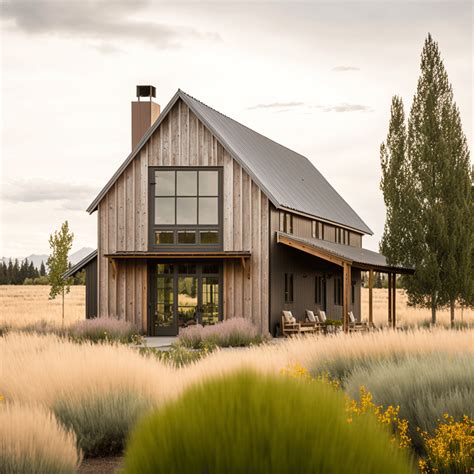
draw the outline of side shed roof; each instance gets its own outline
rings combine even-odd
[[[248,173],[277,208],[292,210],[339,224],[363,233],[372,234],[371,230],[359,216],[330,184],[307,158],[277,143],[217,111],[182,91],[178,90],[154,124],[100,193],[87,209],[91,213],[97,209],[99,202],[148,140],[178,99],[182,99],[186,104],[220,142],[231,155]]]
[[[84,269],[90,262],[96,258],[98,253],[97,249],[96,249],[73,266],[61,276],[64,278],[68,278],[73,276],[77,273]]]

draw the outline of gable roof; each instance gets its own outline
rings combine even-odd
[[[270,200],[277,208],[297,211],[318,218],[345,226],[366,234],[372,234],[372,231],[307,158],[273,141],[215,110],[182,91],[178,90],[156,121],[122,165],[92,203],[87,210],[90,213],[96,210],[100,201],[158,127],[178,99],[182,100],[213,134],[221,144],[252,178]]]

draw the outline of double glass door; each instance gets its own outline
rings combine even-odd
[[[221,319],[221,265],[217,263],[159,263],[153,265],[151,273],[151,302],[150,335],[156,336],[165,335],[177,335],[180,328],[196,324],[214,324]]]

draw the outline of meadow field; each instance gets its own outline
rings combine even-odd
[[[50,287],[46,285],[0,285],[0,309],[1,307],[0,323],[18,327],[36,323],[40,321],[61,324],[61,298],[59,297],[53,300],[48,299],[49,291]],[[76,321],[85,319],[85,286],[72,286],[70,292],[65,298],[65,324],[68,325]]]
[[[49,286],[6,285],[0,287],[1,322],[14,326],[22,326],[42,321],[61,323],[61,299],[48,300]],[[404,327],[416,326],[430,321],[431,313],[429,309],[412,308],[407,305],[407,298],[403,290],[397,289],[397,321],[399,326]],[[66,295],[65,316],[66,325],[84,319],[85,286],[72,286],[70,294]],[[388,289],[374,289],[373,299],[374,323],[378,326],[384,326],[387,322]],[[474,324],[474,309],[456,308],[456,320]],[[368,289],[362,288],[362,319],[368,319]],[[445,309],[437,312],[438,321],[440,325],[449,326],[449,310]]]

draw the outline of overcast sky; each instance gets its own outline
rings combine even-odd
[[[392,94],[401,94],[408,114],[418,77],[420,53],[428,31],[438,41],[460,111],[469,146],[472,151],[473,19],[471,2],[331,2],[262,4],[237,2],[169,4],[145,1],[11,1],[1,2],[1,227],[0,256],[22,257],[32,253],[48,253],[48,235],[67,218],[75,235],[74,249],[97,244],[96,213],[90,216],[84,210],[130,152],[130,105],[137,84],[154,84],[157,88],[157,100],[163,108],[178,88],[284,145],[308,157],[376,233],[364,239],[364,246],[377,250],[386,215],[380,189],[379,147],[386,135]]]

